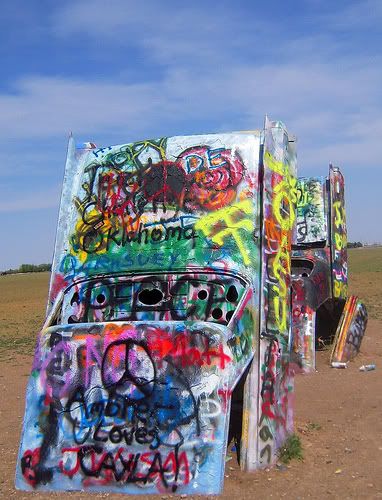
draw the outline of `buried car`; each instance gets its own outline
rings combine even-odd
[[[47,318],[38,339],[26,397],[26,409],[16,474],[16,487],[27,490],[79,490],[130,493],[218,493],[222,490],[227,442],[233,433],[240,445],[240,465],[246,471],[275,463],[278,450],[293,429],[292,414],[293,373],[289,369],[291,337],[291,248],[297,196],[295,144],[282,123],[266,120],[263,131],[164,138],[101,148],[89,143],[77,148],[72,137],[69,142],[50,285]]]
[[[359,351],[367,323],[367,313],[365,304],[356,296],[348,296],[347,229],[346,222],[344,177],[339,169],[330,165],[328,177],[299,178],[297,185],[297,208],[292,249],[292,355],[294,370],[298,372],[309,373],[315,370],[315,355],[316,347],[322,347],[333,343],[331,358],[332,366],[345,366]]]
[[[262,131],[171,137],[98,148],[90,142],[78,147],[70,137],[58,222],[46,320],[38,338],[30,380],[27,387],[25,416],[16,473],[16,487],[34,491],[76,490],[144,494],[155,493],[216,494],[222,491],[227,444],[234,436],[239,451],[241,469],[249,471],[276,463],[279,450],[293,429],[293,377],[297,366],[313,368],[315,312],[331,298],[344,305],[346,297],[346,231],[340,173],[331,168],[329,180],[297,181],[295,142],[281,122],[266,121]],[[356,299],[347,301],[333,356],[353,356],[359,347],[353,340],[364,330],[367,315]]]

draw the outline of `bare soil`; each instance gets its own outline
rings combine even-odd
[[[382,314],[380,271],[374,268],[361,267],[365,260],[375,258],[365,252],[356,254],[354,250],[350,257],[354,262],[351,291],[360,293],[371,306],[371,316],[360,353],[347,369],[332,369],[329,365],[329,350],[317,353],[317,372],[310,376],[296,376],[295,407],[295,428],[302,441],[304,461],[292,461],[289,465],[251,473],[240,472],[233,452],[226,465],[223,499],[270,498],[316,499],[329,498],[353,499],[368,498],[382,498]],[[18,277],[1,277],[9,280],[0,282],[0,498],[59,498],[64,494],[30,493],[16,491],[14,485],[14,473],[24,409],[25,390],[31,367],[34,341],[30,323],[24,310],[31,314],[33,329],[41,318],[41,325],[44,313],[42,286],[47,287],[48,274],[33,278],[28,292],[22,292],[22,284],[26,278]],[[65,493],[65,497],[76,499],[101,498],[120,499],[121,495],[103,494]],[[25,337],[25,341],[12,347],[9,343],[13,336],[12,329],[21,338]],[[376,371],[360,372],[359,366],[375,362]],[[131,498],[180,498],[176,495],[161,495],[154,497],[141,496]],[[11,319],[14,327],[4,329]]]

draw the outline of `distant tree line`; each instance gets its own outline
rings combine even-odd
[[[360,242],[348,242],[347,244],[347,248],[358,248],[363,247],[363,244]]]
[[[51,264],[41,264],[37,265],[31,264],[21,264],[18,269],[10,269],[1,272],[1,275],[23,273],[40,272],[51,271]]]

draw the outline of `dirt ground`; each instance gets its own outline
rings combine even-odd
[[[365,266],[365,259],[372,261],[377,254],[358,253],[352,252],[350,261],[354,262],[351,291],[359,293],[371,307],[371,316],[359,356],[344,370],[331,369],[329,365],[329,351],[319,352],[317,356],[317,373],[307,376],[298,376],[296,380],[295,403],[295,428],[302,441],[304,458],[302,462],[292,461],[289,466],[250,473],[241,473],[234,457],[226,462],[224,490],[220,498],[226,499],[267,498],[319,499],[326,498],[382,498],[382,318],[380,270],[378,266]],[[22,293],[22,277],[12,278],[7,276],[0,284],[0,357],[0,498],[58,498],[64,494],[31,493],[19,492],[14,488],[14,474],[20,433],[24,410],[24,396],[32,360],[32,340],[18,342],[13,348],[9,343],[15,331],[21,339],[27,330],[23,308],[33,313],[33,327],[44,314],[42,285],[47,286],[47,275],[34,278],[35,293],[27,299]],[[95,498],[121,498],[121,495],[103,494],[65,493],[65,497],[76,499]],[[359,372],[360,365],[374,362],[377,370],[368,372]],[[161,495],[154,497],[141,496],[132,498],[180,498],[175,495]],[[12,316],[13,326],[9,327],[9,308],[13,311]]]

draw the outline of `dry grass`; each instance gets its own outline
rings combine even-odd
[[[13,358],[11,353],[16,352],[24,354],[29,354],[33,352],[37,334],[41,327],[44,321],[50,273],[45,272],[43,273],[17,274],[4,276],[0,276],[0,360]]]
[[[369,317],[382,320],[382,247],[373,247],[371,248],[350,249],[348,252],[348,260],[350,293],[358,296],[363,299],[367,307]]]

